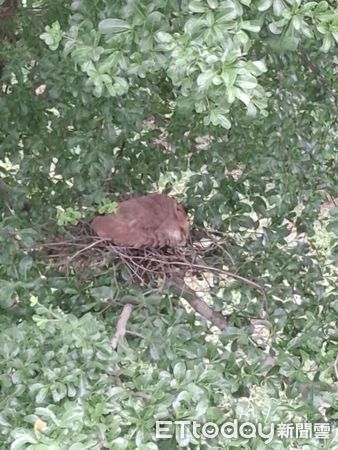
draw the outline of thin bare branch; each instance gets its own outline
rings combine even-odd
[[[127,323],[131,314],[133,307],[134,306],[128,303],[129,304],[124,305],[122,312],[118,320],[117,325],[116,333],[112,339],[111,344],[113,350],[116,350],[122,338],[125,336]]]

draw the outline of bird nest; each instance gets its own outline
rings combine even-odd
[[[115,263],[115,270],[119,268],[128,273],[130,279],[143,285],[159,279],[170,279],[178,276],[183,277],[188,273],[202,277],[205,272],[228,276],[231,273],[223,268],[226,260],[233,262],[231,256],[224,247],[221,233],[204,230],[202,238],[200,231],[194,233],[199,235],[197,241],[193,232],[191,240],[186,247],[176,248],[146,248],[138,249],[130,247],[118,246],[108,240],[97,238],[87,224],[83,223],[77,226],[68,227],[63,235],[59,234],[52,239],[42,245],[45,254],[52,264],[68,274],[71,270],[79,273],[90,270],[101,270]],[[205,262],[205,258],[215,253],[216,249],[218,254],[218,265],[211,267]],[[233,273],[234,278],[242,278]]]
[[[246,284],[262,292],[260,285],[234,272],[230,272],[225,266],[226,261],[230,265],[234,265],[233,259],[227,250],[225,236],[221,233],[212,230],[196,229],[192,231],[190,242],[183,248],[168,248],[156,249],[150,248],[138,249],[114,245],[111,241],[101,239],[94,235],[88,224],[83,223],[77,226],[68,227],[62,235],[58,234],[52,239],[42,244],[43,259],[48,259],[51,265],[68,274],[73,273],[86,279],[91,275],[96,276],[106,273],[110,273],[117,284],[128,281],[144,286],[152,286],[166,283],[175,289],[177,293],[186,299],[194,309],[221,329],[225,328],[225,318],[217,312],[211,310],[201,298],[202,291],[210,290],[210,273],[213,278],[213,285],[217,280],[232,278]],[[188,279],[195,279],[196,283],[187,283]],[[207,262],[212,260],[212,266]]]

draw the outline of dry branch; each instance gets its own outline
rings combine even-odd
[[[196,293],[185,284],[184,281],[178,278],[171,281],[171,284],[178,295],[179,295],[185,299],[195,311],[222,331],[226,328],[227,322],[225,317],[219,312],[213,310],[201,299],[197,297]]]
[[[116,333],[112,339],[111,344],[113,350],[116,350],[122,338],[125,336],[127,323],[131,314],[133,307],[131,304],[125,304],[123,308],[122,312],[118,320],[117,325]]]

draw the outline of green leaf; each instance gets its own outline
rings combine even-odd
[[[241,28],[252,32],[257,33],[260,31],[261,27],[260,23],[257,21],[242,21],[241,24]]]
[[[114,296],[115,292],[113,288],[109,286],[100,286],[102,287],[98,287],[90,289],[90,294],[97,300],[103,301],[104,300],[110,300],[114,298]]]
[[[321,47],[320,46],[320,50],[324,52],[325,53],[327,53],[330,49],[332,45],[332,41],[330,35],[326,35],[323,40],[323,43]]]
[[[174,366],[174,374],[175,378],[179,381],[182,381],[184,378],[186,372],[186,368],[184,363],[182,362],[178,363]]]
[[[240,89],[236,89],[235,94],[236,97],[240,100],[246,105],[248,105],[250,103],[251,99],[250,95],[249,95],[244,91]]]
[[[22,450],[28,446],[25,447],[25,444],[38,444],[38,442],[31,432],[22,432],[11,444],[10,450]]]
[[[164,44],[171,43],[173,40],[173,38],[171,34],[162,31],[155,33],[155,38],[157,42]]]
[[[33,264],[33,260],[32,257],[28,256],[26,256],[20,261],[19,268],[19,272],[24,275],[30,270]]]
[[[190,11],[194,13],[204,13],[205,11],[205,6],[203,1],[199,0],[192,0],[194,1],[190,1],[188,5]]]
[[[39,404],[43,404],[45,401],[49,393],[49,391],[48,387],[42,387],[36,394],[36,403]]]
[[[16,288],[16,283],[14,282],[4,280],[0,280],[0,304],[2,308],[10,308],[15,302],[14,295]]]
[[[238,75],[238,70],[235,69],[225,68],[221,75],[227,87],[230,87],[234,85],[237,77]]]
[[[270,8],[272,4],[272,0],[259,0],[257,7],[259,11],[265,11]]]
[[[116,19],[110,18],[112,19],[105,19],[99,22],[98,28],[100,33],[107,34],[114,34],[126,32],[131,30],[131,26],[125,21],[120,19]]]
[[[197,85],[203,89],[207,89],[209,87],[213,80],[216,74],[215,72],[211,70],[207,70],[199,75],[197,78]]]
[[[267,68],[265,62],[261,60],[256,60],[258,61],[252,61],[252,63],[257,69],[260,73],[263,73],[267,71]]]
[[[51,420],[58,426],[59,426],[59,421],[56,416],[51,410],[49,407],[45,408],[39,407],[37,408],[36,409],[36,414],[41,417],[44,418]]]
[[[84,449],[84,445],[80,443],[74,443],[76,444],[72,444],[69,448],[68,450],[82,450]]]
[[[220,110],[214,109],[216,110],[212,110],[210,114],[209,119],[212,124],[216,126],[219,125],[226,129],[230,129],[231,127],[231,122],[226,118],[224,114],[219,111]]]
[[[273,10],[275,15],[277,16],[281,16],[283,12],[286,7],[283,1],[284,0],[273,0]]]
[[[338,299],[336,300],[333,302],[332,302],[331,306],[338,314]]]
[[[217,9],[218,5],[219,7],[218,0],[207,0],[208,5],[210,9],[215,10],[213,9]]]
[[[254,89],[257,85],[258,84],[256,79],[255,78],[251,76],[251,77],[244,78],[244,76],[242,77],[237,79],[236,84],[244,90],[248,89],[249,90]]]
[[[234,20],[238,17],[238,15],[236,11],[236,9],[231,6],[232,7],[225,7],[221,9],[219,14],[217,17],[216,23],[220,24],[233,21]]]

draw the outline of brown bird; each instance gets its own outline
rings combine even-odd
[[[189,235],[189,225],[186,212],[182,206],[178,204],[171,198],[162,194],[150,194],[120,202],[116,213],[95,217],[91,225],[91,227],[99,237],[106,239],[112,240],[116,245],[133,247],[137,248],[146,247],[159,248],[168,246],[173,248],[186,245],[187,239]]]

